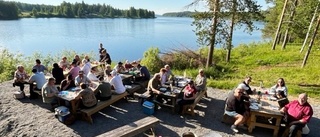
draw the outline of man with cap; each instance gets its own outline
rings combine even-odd
[[[126,71],[125,67],[124,67],[122,62],[118,62],[118,63],[114,68],[114,70],[118,73],[122,73]]]
[[[44,72],[45,70],[49,71],[48,70],[44,65],[42,65],[40,60],[38,59],[36,59],[36,65],[32,67],[34,68],[32,69],[36,69],[38,73],[39,72]]]
[[[112,87],[110,88],[114,89],[114,93],[117,94],[121,94],[125,92],[126,90],[126,89],[123,84],[122,79],[117,73],[116,71],[112,71],[111,74],[112,79],[111,77],[110,82],[110,83]]]
[[[84,72],[81,70],[80,69],[79,74],[75,79],[75,84],[76,86],[80,86],[81,83],[89,85],[90,83],[91,85],[91,81],[85,74],[84,76]]]

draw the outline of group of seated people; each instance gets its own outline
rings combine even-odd
[[[229,116],[234,118],[235,120],[230,129],[234,132],[239,132],[238,127],[242,128],[246,128],[245,125],[250,115],[250,101],[248,100],[252,94],[257,94],[255,88],[251,89],[250,84],[252,79],[249,75],[245,80],[236,87],[233,91],[228,94],[226,101],[225,114]],[[283,122],[289,129],[289,137],[295,137],[298,130],[302,130],[305,126],[310,120],[313,114],[313,109],[307,101],[308,97],[306,93],[303,93],[299,95],[298,99],[291,102],[287,104],[280,108],[280,112],[284,114]],[[265,94],[274,94],[274,97],[278,99],[283,99],[287,97],[288,91],[283,78],[279,78],[276,84],[270,88],[269,93]]]
[[[206,77],[204,74],[204,70],[200,69],[195,81],[192,80],[188,81],[187,85],[183,88],[182,92],[179,93],[182,95],[178,95],[178,100],[176,104],[178,104],[178,113],[181,114],[183,106],[186,105],[194,103],[194,101],[197,96],[196,92],[205,92],[206,84]],[[172,76],[173,78],[174,76],[172,72],[171,73],[170,67],[169,65],[165,65],[165,67],[161,69],[160,68],[160,72],[155,74],[152,79],[149,80],[147,89],[151,95],[151,99],[160,103],[163,103],[168,102],[161,96],[158,95],[163,94],[166,92],[160,90],[160,88],[166,87],[167,88],[171,88],[166,85]]]

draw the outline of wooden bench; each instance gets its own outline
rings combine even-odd
[[[195,95],[197,95],[196,99],[195,99],[193,104],[185,105],[183,107],[182,115],[186,113],[191,115],[193,116],[195,115],[194,110],[195,107],[204,95],[205,95],[206,91],[202,91],[200,92],[199,92]]]
[[[155,125],[159,124],[160,123],[159,119],[156,118],[152,116],[149,116],[134,122],[127,125],[125,125],[116,129],[112,130],[101,135],[99,136],[117,137],[131,137],[139,134],[144,132],[149,129],[151,129],[153,136],[155,136],[154,129]]]
[[[142,105],[144,101],[151,97],[151,93],[150,95],[149,91],[145,91],[143,94],[135,93],[134,92],[134,96],[138,97],[138,98]]]
[[[107,107],[108,106],[109,106],[115,102],[121,99],[126,97],[128,94],[129,93],[125,92],[122,94],[117,95],[113,95],[112,94],[111,99],[104,101],[99,101],[97,105],[95,107],[87,109],[83,109],[81,110],[82,114],[82,116],[84,119],[92,124],[93,122],[91,115]]]

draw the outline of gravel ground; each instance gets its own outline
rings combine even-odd
[[[99,136],[106,132],[116,128],[138,120],[147,116],[142,111],[142,107],[138,101],[139,100],[131,100],[128,102],[122,100],[109,107],[105,108],[100,112],[92,115],[94,122],[92,125],[84,121],[78,120],[71,126],[67,126],[61,123],[55,118],[53,113],[48,110],[49,106],[45,104],[43,104],[41,99],[31,100],[27,99],[19,100],[13,99],[13,94],[11,93],[19,89],[18,87],[12,88],[12,81],[0,83],[0,93],[1,97],[0,104],[0,136],[82,136]],[[208,98],[203,98],[195,109],[198,113],[194,116],[182,116],[172,113],[170,108],[162,108],[153,115],[162,121],[155,129],[157,136],[167,137],[177,137],[188,131],[194,132],[198,136],[217,136],[230,137],[228,136],[240,137],[244,136],[271,137],[273,132],[272,130],[256,127],[251,134],[243,130],[238,134],[233,134],[230,129],[230,124],[221,123],[221,119],[224,111],[224,100],[227,95],[227,91],[209,88],[208,91]],[[319,137],[320,118],[320,108],[318,104],[312,104],[314,111],[313,117],[308,125],[311,131],[308,137]]]

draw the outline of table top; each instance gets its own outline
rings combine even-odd
[[[259,108],[260,109],[251,109],[251,112],[253,112],[265,114],[277,116],[282,116],[284,115],[280,112],[278,103],[277,102],[277,101],[266,100],[269,98],[265,99],[267,98],[263,99],[263,97],[260,101],[260,104],[258,104]],[[255,101],[252,101],[256,99],[249,99],[251,100],[251,104],[255,103]],[[252,95],[251,98],[254,98]]]
[[[56,94],[57,97],[65,100],[70,101],[74,100],[77,95],[79,92],[75,91],[61,91],[57,96]]]

